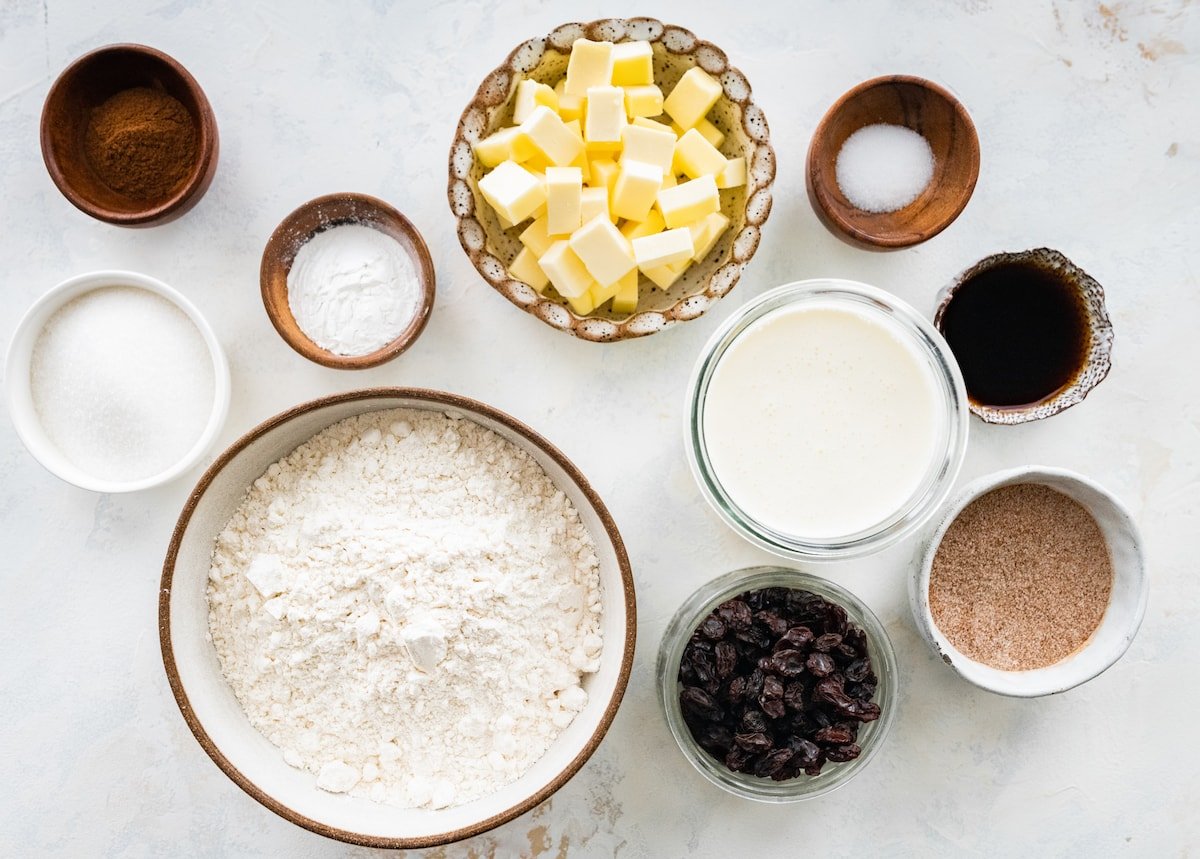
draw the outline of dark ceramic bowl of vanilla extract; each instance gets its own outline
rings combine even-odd
[[[46,97],[41,118],[40,141],[44,162],[54,183],[71,204],[93,218],[120,226],[141,227],[164,223],[182,215],[198,202],[213,180],[218,159],[219,142],[215,115],[200,85],[178,61],[157,49],[135,44],[115,44],[93,50],[74,61],[56,78]]]
[[[1114,335],[1100,284],[1056,249],[1040,248],[1026,251],[991,255],[962,272],[940,295],[933,322],[948,343],[963,374],[970,410],[987,423],[1018,424],[1050,417],[1082,401],[1109,373]]]

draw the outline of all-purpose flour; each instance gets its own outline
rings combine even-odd
[[[253,725],[281,750],[288,763],[316,774],[319,787],[406,807],[446,807],[489,794],[527,772],[588,700],[579,680],[598,668],[600,599],[596,546],[573,505],[527,453],[472,421],[427,411],[393,410],[350,418],[319,433],[257,479],[215,544],[208,591],[210,633],[225,676]]]

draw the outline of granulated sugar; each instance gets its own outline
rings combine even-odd
[[[209,420],[213,406],[215,383],[212,359],[200,330],[179,307],[156,293],[136,287],[112,286],[89,291],[64,305],[48,321],[35,344],[31,362],[31,394],[44,433],[68,461],[94,478],[130,482],[160,474],[181,460],[197,442]]]
[[[866,212],[881,213],[896,211],[912,203],[927,186],[933,174],[935,163],[930,145],[922,135],[907,127],[882,123],[863,127],[849,136],[838,153],[836,164],[836,178],[839,188],[853,206]]]
[[[928,596],[934,622],[947,639],[967,657],[1002,670],[1027,670],[1049,666],[1070,656],[1086,643],[1103,618],[1111,593],[1113,573],[1108,547],[1094,518],[1078,502],[1042,484],[1021,484],[998,488],[974,501],[960,513],[943,538],[933,562]]]
[[[599,567],[594,542],[572,503],[531,456],[501,436],[469,420],[429,411],[393,410],[352,417],[319,433],[258,477],[216,542],[208,588],[210,632],[223,673],[254,727],[279,748],[285,761],[316,776],[317,787],[405,807],[446,807],[487,795],[525,774],[588,703],[581,677],[598,669],[601,648]]]

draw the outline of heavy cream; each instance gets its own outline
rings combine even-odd
[[[707,452],[713,473],[732,501],[756,522],[784,535],[825,541],[848,536],[880,524],[903,507],[922,485],[937,450],[942,418],[935,371],[902,329],[885,317],[866,308],[833,301],[781,308],[752,323],[725,351],[712,375],[701,414]]]

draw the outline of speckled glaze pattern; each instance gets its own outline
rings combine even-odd
[[[1059,251],[1047,248],[1037,248],[1025,251],[1001,253],[986,257],[964,271],[938,294],[934,325],[943,333],[942,320],[947,307],[960,285],[984,271],[1000,265],[1030,262],[1062,274],[1078,292],[1087,316],[1090,345],[1084,367],[1067,386],[1051,397],[1032,405],[1002,408],[984,405],[969,399],[969,407],[972,413],[988,423],[1014,425],[1047,418],[1081,402],[1109,373],[1114,336],[1112,325],[1106,308],[1103,286]]]
[[[460,119],[450,151],[448,197],[461,245],[484,280],[514,304],[557,329],[589,341],[608,342],[653,334],[679,322],[699,317],[735,286],[759,246],[761,230],[771,211],[776,162],[764,113],[753,101],[750,84],[716,45],[698,38],[690,31],[649,17],[564,24],[543,37],[528,40],[513,50],[502,64],[486,76]],[[512,121],[510,99],[520,81],[528,77],[553,86],[564,76],[572,42],[579,38],[614,41],[646,40],[653,44],[655,81],[667,93],[690,67],[698,66],[721,81],[724,93],[709,117],[727,136],[721,150],[727,157],[745,156],[748,170],[747,186],[722,193],[722,211],[731,219],[731,226],[706,258],[694,265],[665,293],[642,277],[637,312],[627,316],[604,310],[587,317],[578,315],[552,294],[543,297],[527,284],[511,277],[506,270],[520,249],[521,224],[506,231],[478,193],[477,181],[485,172],[473,155],[472,145]]]

